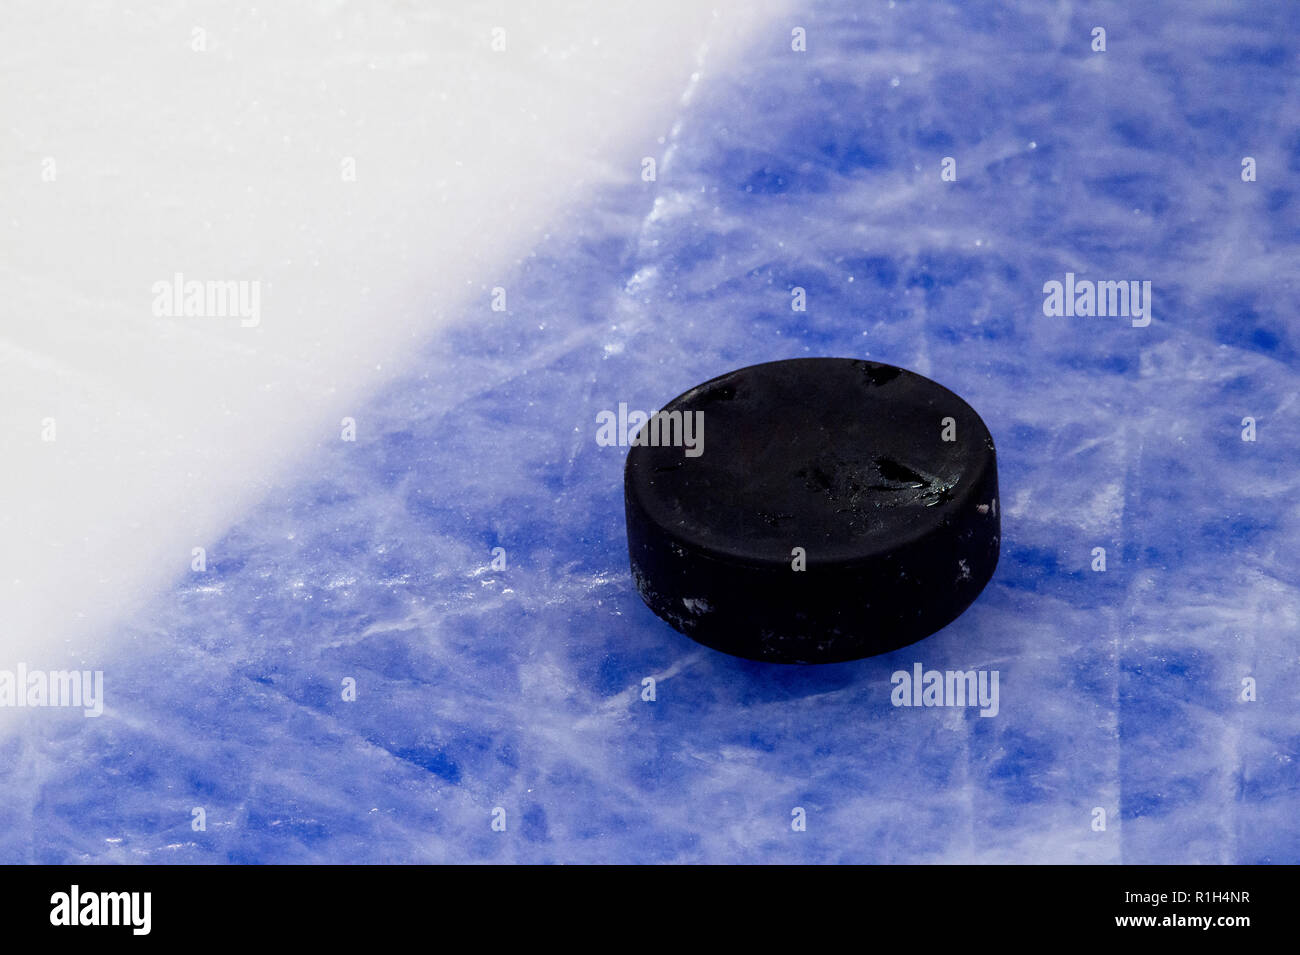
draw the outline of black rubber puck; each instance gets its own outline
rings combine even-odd
[[[998,564],[1000,532],[995,447],[986,425],[966,402],[934,381],[894,366],[854,359],[812,358],[759,364],[723,375],[682,394],[651,418],[633,439],[625,469],[625,504],[632,573],[645,604],[671,625],[706,646],[753,660],[792,663],[842,662],[896,649],[932,634],[954,620],[980,593]]]

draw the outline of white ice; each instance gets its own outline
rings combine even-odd
[[[437,325],[488,310],[491,291],[558,217],[601,183],[637,180],[641,157],[654,154],[694,76],[721,68],[778,6],[775,2],[546,3],[281,3],[249,8],[202,2],[79,6],[8,3],[0,43],[0,112],[4,126],[0,359],[0,665],[98,659],[115,621],[190,567],[192,548],[206,547],[306,451],[340,436],[341,423],[377,385],[397,374]],[[179,273],[187,280],[260,283],[260,318],[157,316],[153,287]]]

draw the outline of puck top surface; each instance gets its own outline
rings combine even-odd
[[[927,378],[893,366],[857,359],[807,358],[749,366],[703,383],[672,400],[660,413],[691,414],[697,430],[695,449],[666,443],[632,446],[626,463],[626,494],[663,532],[686,547],[723,559],[788,565],[793,545],[806,548],[808,564],[854,560],[889,551],[922,537],[957,514],[979,504],[971,499],[988,469],[995,469],[993,441],[980,417],[959,396]]]

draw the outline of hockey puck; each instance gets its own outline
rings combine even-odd
[[[813,358],[764,363],[731,372],[688,390],[652,416],[631,440],[623,478],[631,570],[640,595],[651,610],[678,630],[709,647],[752,660],[788,663],[842,662],[893,650],[926,637],[951,623],[974,601],[994,572],[999,554],[1000,527],[995,449],[989,430],[967,402],[932,380],[894,366],[857,359]]]

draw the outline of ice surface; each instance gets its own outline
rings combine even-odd
[[[729,68],[700,75],[660,149],[657,182],[642,182],[635,159],[554,216],[507,275],[508,312],[492,313],[483,288],[419,351],[417,364],[356,410],[357,442],[330,441],[276,481],[209,553],[210,564],[116,630],[125,648],[105,669],[109,711],[98,720],[58,711],[28,711],[0,746],[0,857],[8,861],[861,861],[1300,862],[1297,447],[1299,223],[1295,5],[820,4],[773,22]],[[624,449],[596,445],[596,413],[626,404],[648,410],[717,373],[757,361],[815,354],[871,357],[931,376],[971,401],[998,441],[1004,541],[999,571],[975,606],[939,635],[885,658],[810,669],[747,664],[698,647],[657,620],[639,601],[627,571],[620,480]],[[1154,321],[1044,316],[1042,284],[1065,275],[1153,282]],[[890,706],[891,674],[919,662],[932,669],[999,670],[1000,712]],[[126,281],[122,264],[96,266],[99,283]],[[790,52],[792,26],[808,29],[808,53]],[[299,387],[299,366],[275,373],[283,392]],[[406,254],[436,274],[436,258],[410,243]],[[1107,53],[1088,49],[1093,26],[1108,29]],[[941,157],[957,158],[958,181],[940,182]],[[1240,180],[1242,156],[1258,160],[1258,182]],[[807,289],[808,311],[791,311],[791,287]],[[1239,700],[1245,677],[1259,681],[1257,702]],[[1258,441],[1241,441],[1243,416],[1257,420]],[[807,832],[791,831],[793,808],[807,810]],[[1091,571],[1094,547],[1107,548],[1106,572]],[[206,808],[207,831],[190,828],[196,806]],[[340,698],[347,677],[358,681],[355,703]],[[495,807],[506,810],[506,832],[490,828]],[[655,702],[642,701],[644,678],[657,680]]]

